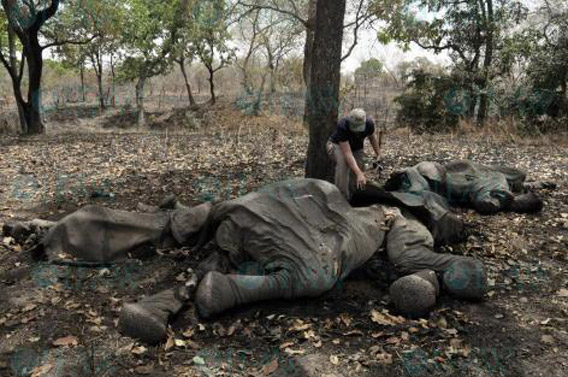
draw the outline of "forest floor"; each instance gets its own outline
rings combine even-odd
[[[470,159],[489,164],[508,164],[528,171],[530,178],[556,182],[558,189],[542,191],[545,209],[535,216],[506,213],[483,217],[470,210],[456,210],[468,225],[470,235],[466,242],[443,251],[480,257],[488,267],[490,291],[485,301],[473,303],[442,296],[430,316],[416,321],[398,317],[388,303],[388,289],[382,282],[353,278],[318,299],[265,303],[239,308],[210,321],[201,321],[191,306],[174,320],[168,341],[156,346],[147,346],[120,335],[115,327],[122,302],[131,302],[183,280],[185,269],[196,265],[199,258],[185,250],[160,250],[156,256],[107,268],[89,269],[32,262],[15,240],[0,235],[0,376],[268,376],[531,376],[568,376],[568,145],[550,139],[522,140],[481,135],[455,136],[418,136],[395,132],[386,136],[384,148],[386,170],[382,177],[369,176],[381,182],[392,171],[425,160],[444,162],[454,159]],[[132,117],[118,114],[85,116],[71,110],[51,114],[50,123],[58,126],[47,135],[29,138],[1,137],[0,142],[0,223],[37,218],[56,220],[88,203],[134,211],[138,202],[154,204],[171,192],[186,204],[236,197],[270,182],[302,176],[307,142],[306,132],[298,122],[277,116],[249,117],[225,105],[197,114],[175,113],[180,120],[190,114],[193,129],[141,130],[126,127]],[[167,125],[174,119],[167,114],[156,116],[153,123]]]

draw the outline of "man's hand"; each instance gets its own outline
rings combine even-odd
[[[357,176],[357,189],[359,189],[361,190],[365,188],[367,181],[365,175],[362,173]]]

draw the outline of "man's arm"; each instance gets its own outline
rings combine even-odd
[[[357,187],[362,188],[366,183],[366,178],[365,176],[357,164],[356,160],[354,156],[350,147],[349,142],[340,142],[339,144],[341,151],[345,157],[347,164],[356,176],[357,178]]]
[[[380,148],[379,137],[377,136],[379,132],[380,131],[375,131],[370,137],[370,141],[376,156],[378,159],[380,156]]]

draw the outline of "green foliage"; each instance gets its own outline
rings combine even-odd
[[[122,36],[122,44],[128,57],[119,69],[119,77],[125,80],[134,80],[142,76],[150,77],[166,73],[171,65],[170,54],[173,50],[174,42],[178,19],[188,15],[181,12],[183,0],[168,1],[164,0],[127,0],[123,4],[126,10],[124,26],[121,32]]]
[[[365,80],[371,79],[378,78],[383,71],[383,63],[377,59],[372,58],[361,63],[359,67],[355,71],[355,77]]]
[[[460,114],[464,112],[464,107],[468,107],[468,100],[465,92],[455,84],[455,79],[445,74],[434,74],[420,70],[414,70],[411,75],[411,80],[403,94],[395,98],[395,102],[399,104],[400,108],[397,117],[398,123],[402,126],[409,126],[416,132],[441,132],[451,130],[457,126]]]
[[[210,72],[215,72],[227,65],[235,58],[235,49],[228,46],[230,35],[228,31],[226,22],[228,15],[228,11],[225,0],[212,0],[207,2],[199,1],[193,10],[193,16],[192,20],[194,25],[190,39],[191,45],[191,52],[197,56]],[[214,67],[216,57],[218,61],[217,67]]]

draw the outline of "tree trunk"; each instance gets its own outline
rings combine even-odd
[[[341,59],[342,55],[343,25],[345,13],[346,0],[337,0],[333,1],[319,0],[317,4],[316,24],[312,55],[307,102],[307,110],[309,129],[309,142],[306,167],[306,178],[330,179],[333,175],[332,163],[326,151],[326,143],[336,124],[338,115]]]
[[[103,90],[102,73],[98,73],[97,75],[96,73],[99,93],[99,105],[101,110],[104,110],[106,106],[105,101],[104,91]]]
[[[90,58],[94,69],[97,81],[98,91],[99,106],[101,110],[104,110],[106,106],[105,101],[104,91],[103,84],[103,68],[99,50],[98,50],[91,54],[90,53]]]
[[[312,65],[315,31],[318,6],[318,0],[309,0],[308,7],[308,24],[306,30],[306,38],[304,48],[303,77],[306,90],[306,96],[304,112],[304,123],[308,123],[308,113],[310,106],[308,102],[309,95],[308,94],[310,85],[310,81]]]
[[[493,56],[494,32],[493,0],[487,0],[486,28],[487,28],[485,52],[483,67],[482,79],[480,85],[480,95],[478,115],[478,125],[483,125],[485,122],[488,110],[489,103],[487,90],[489,85],[489,72],[491,68]]]
[[[110,62],[111,76],[112,86],[111,101],[111,105],[112,107],[116,107],[116,95],[115,90],[116,92],[115,79],[116,79],[113,55],[112,53],[110,56]]]
[[[181,58],[178,62],[181,71],[184,78],[186,88],[189,101],[191,107],[196,106],[196,102],[192,94],[191,87],[187,74],[185,67],[185,60]]]
[[[82,63],[81,62],[80,69],[80,74],[81,88],[81,92],[79,101],[82,103],[86,102],[85,101],[85,91],[84,72],[84,67]]]
[[[146,75],[144,74],[139,77],[136,86],[136,102],[138,115],[137,119],[137,123],[138,127],[144,127],[146,122],[145,118],[144,101],[144,88],[146,80]]]
[[[13,87],[15,100],[17,105],[20,124],[20,129],[25,135],[27,132],[27,122],[26,107],[27,105],[24,100],[19,85],[14,84]]]
[[[214,105],[216,102],[215,88],[214,81],[214,73],[215,71],[211,68],[208,67],[209,75],[208,82],[209,80],[210,90],[211,99],[210,97],[210,103]]]
[[[308,7],[308,26],[306,30],[306,38],[304,46],[304,53],[303,74],[304,82],[307,89],[309,86],[310,73],[312,66],[313,46],[315,33],[316,21],[318,6],[318,0],[309,0]]]
[[[475,113],[475,109],[477,104],[478,97],[477,99],[477,94],[475,89],[471,89],[468,93],[469,97],[469,104],[466,115],[467,115],[467,119],[468,119],[472,121],[474,120]]]
[[[41,79],[43,67],[42,48],[38,40],[38,35],[43,24],[57,13],[60,0],[51,0],[46,8],[39,11],[35,11],[33,3],[24,2],[28,8],[33,10],[32,14],[26,13],[24,19],[20,18],[24,13],[24,4],[20,2],[3,0],[2,5],[7,23],[10,58],[10,64],[3,58],[2,62],[10,74],[18,107],[20,122],[23,134],[40,134],[45,132],[45,127],[42,120],[41,111]],[[15,38],[16,34],[23,48],[22,59],[21,63],[27,60],[28,76],[28,86],[27,101],[23,100],[21,92],[21,74],[24,64],[17,67],[15,55]]]
[[[45,132],[45,127],[42,120],[41,111],[42,96],[41,95],[41,80],[43,65],[42,54],[42,50],[36,35],[30,37],[29,45],[25,47],[28,65],[28,93],[27,104],[24,108],[27,126],[27,130],[23,130],[25,134],[41,134]]]

